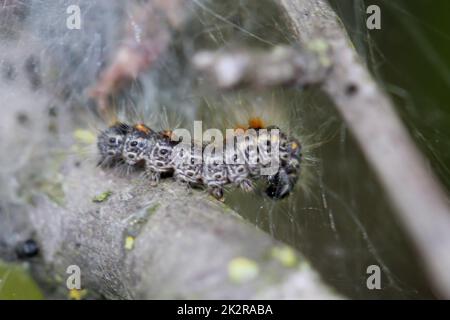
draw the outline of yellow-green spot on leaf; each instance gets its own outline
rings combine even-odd
[[[323,53],[327,51],[329,47],[327,42],[325,40],[321,39],[317,39],[310,41],[308,44],[308,48],[314,51],[321,53]]]
[[[65,206],[65,192],[63,186],[63,175],[59,173],[67,155],[59,152],[55,152],[50,155],[51,160],[47,165],[45,170],[34,172],[27,181],[28,186],[19,191],[24,198],[27,198],[33,194],[36,189],[41,193],[45,194],[50,200],[60,206]]]
[[[272,248],[271,252],[271,256],[280,262],[283,266],[288,267],[294,267],[298,264],[298,260],[297,256],[295,252],[292,248],[285,246],[281,247],[276,247]]]
[[[55,282],[60,283],[64,282],[63,281],[63,279],[59,274],[55,274],[54,277]]]
[[[160,206],[160,205],[161,204],[157,203],[152,206],[148,208],[147,209],[146,211],[148,215],[151,215],[157,211]]]
[[[55,179],[55,181],[45,180],[39,182],[37,186],[43,193],[47,195],[49,199],[55,203],[60,206],[64,206],[65,202],[65,195],[62,184]]]
[[[75,139],[78,143],[89,144],[94,144],[96,141],[96,137],[91,131],[83,129],[76,129],[73,134],[73,135]]]
[[[125,239],[125,246],[124,246],[126,250],[132,250],[134,246],[134,244],[135,238],[131,236],[127,236]]]
[[[106,191],[94,197],[92,201],[98,203],[106,201],[112,194],[112,191]]]
[[[256,278],[259,273],[259,268],[258,264],[254,261],[244,257],[238,257],[231,260],[228,265],[228,274],[231,281],[238,284],[244,283]]]
[[[84,298],[87,294],[87,289],[70,289],[68,295],[69,299],[74,300],[80,300]]]
[[[320,63],[325,67],[327,67],[331,65],[331,61],[329,58],[328,53],[329,49],[329,45],[325,40],[321,39],[317,39],[309,42],[307,46],[310,50],[316,52],[319,58]]]

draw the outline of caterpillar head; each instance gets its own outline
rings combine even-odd
[[[266,194],[271,198],[276,199],[281,199],[287,197],[293,190],[299,178],[301,167],[301,146],[299,141],[294,138],[283,135],[281,139],[280,148],[281,167],[275,175],[269,177],[268,180],[269,184],[266,190]]]
[[[155,132],[149,128],[142,124],[138,124],[133,127],[130,132],[127,136],[123,146],[122,156],[125,162],[130,165],[134,165],[144,159],[144,154],[152,147],[152,143],[154,139]]]
[[[101,158],[99,163],[102,165],[106,164],[110,164],[115,162],[121,160],[122,155],[122,151],[127,134],[129,133],[131,128],[127,125],[122,123],[118,123],[105,130],[100,133],[97,139],[97,145]]]

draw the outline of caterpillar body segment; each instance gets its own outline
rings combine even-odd
[[[146,153],[151,151],[155,144],[158,139],[158,134],[154,131],[142,124],[139,124],[132,127],[126,138],[123,146],[122,155],[125,162],[130,165],[134,165],[140,162],[145,161],[144,156]]]
[[[228,176],[227,166],[224,160],[223,152],[213,152],[210,156],[203,159],[204,162],[202,168],[202,180],[208,190],[215,198],[219,199],[223,199],[223,190],[224,186],[230,183]]]
[[[124,143],[127,136],[131,131],[131,127],[129,125],[122,123],[116,123],[103,131],[98,135],[97,142],[97,147],[99,151],[100,157],[98,164],[101,166],[111,166],[123,161],[122,152]]]
[[[203,186],[203,178],[202,171],[203,165],[202,156],[203,150],[202,146],[195,143],[191,144],[182,142],[175,146],[172,161],[173,161],[174,175],[175,180],[183,184],[186,184],[190,186]]]
[[[145,170],[147,175],[152,183],[153,184],[157,184],[160,179],[162,174],[168,174],[172,175],[174,170],[173,161],[172,162],[174,149],[178,142],[173,141],[165,134],[158,133],[154,142],[153,146],[148,148],[144,153],[143,157],[145,161]]]
[[[244,151],[238,146],[236,149],[226,149],[225,155],[227,176],[229,183],[230,183],[246,192],[250,192],[254,190],[254,186],[252,181],[250,177],[250,173],[246,164],[249,161],[245,161]],[[241,159],[241,161],[238,160]]]

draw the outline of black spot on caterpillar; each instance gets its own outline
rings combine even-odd
[[[163,177],[171,176],[178,182],[192,186],[206,187],[212,196],[222,200],[225,186],[230,185],[237,187],[247,192],[254,190],[254,181],[263,180],[267,183],[266,192],[267,196],[274,199],[281,199],[289,195],[294,188],[299,177],[302,153],[300,142],[296,139],[280,131],[278,127],[273,126],[264,128],[259,121],[251,119],[247,128],[237,130],[232,148],[227,143],[225,148],[209,148],[205,145],[199,145],[192,141],[177,141],[171,131],[157,132],[143,124],[130,125],[122,123],[116,123],[100,133],[98,137],[97,145],[100,155],[99,166],[112,166],[122,163],[132,166],[144,165],[146,175],[154,186]],[[275,171],[265,175],[265,170],[275,164]],[[268,134],[275,128],[277,135]],[[276,155],[275,159],[270,159],[271,155]],[[247,134],[251,131],[257,134]]]

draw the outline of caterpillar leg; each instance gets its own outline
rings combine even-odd
[[[199,177],[195,178],[195,176],[192,171],[185,172],[175,171],[174,175],[173,176],[176,182],[186,187],[186,188],[190,193],[192,190],[192,188],[196,188],[204,186],[201,182],[201,177]]]
[[[155,186],[156,186],[159,184],[161,177],[161,173],[154,170],[150,168],[146,168],[145,174],[148,180],[150,181],[150,185]]]
[[[223,202],[224,200],[224,189],[220,186],[212,186],[214,187],[209,187],[208,190],[210,194],[211,195],[216,199]]]
[[[254,189],[254,185],[252,181],[249,177],[249,172],[244,164],[231,164],[227,165],[227,176],[229,181],[240,188],[241,189],[246,192],[252,192]]]
[[[254,186],[253,182],[249,179],[244,179],[239,183],[239,187],[245,192],[247,192],[249,193],[253,191],[254,191]]]

